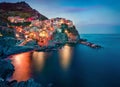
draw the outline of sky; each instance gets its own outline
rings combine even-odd
[[[0,0],[2,3],[2,1],[9,2],[25,1],[33,8],[37,10],[42,14],[48,17],[49,18],[61,17],[72,20],[75,25],[80,33],[114,33],[120,33],[120,0]]]

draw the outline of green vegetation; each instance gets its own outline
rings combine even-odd
[[[67,29],[69,33],[71,33],[75,35],[78,35],[78,31],[74,28],[76,27],[70,27]]]
[[[24,11],[24,13],[20,11],[10,11],[8,12],[9,16],[20,16],[22,18],[27,18],[32,16],[33,15],[29,13],[25,13]]]
[[[20,23],[21,22],[17,23],[9,23],[9,25],[14,26],[24,26],[22,27],[27,26],[28,26],[32,23],[30,22],[26,22]]]
[[[13,29],[8,28],[4,29],[3,30],[1,26],[0,29],[0,33],[2,36],[3,37],[15,37],[15,33]]]
[[[0,19],[2,19],[2,21],[8,22],[7,18],[10,16],[20,16],[22,18],[28,18],[32,16],[33,15],[29,13],[25,13],[18,11],[11,11],[7,12],[3,12],[1,13],[0,11]]]
[[[64,33],[65,30],[68,29],[68,25],[66,24],[61,24],[62,33]]]
[[[68,38],[66,34],[64,33],[54,32],[53,35],[53,41],[62,43],[66,43],[67,40],[68,42]]]

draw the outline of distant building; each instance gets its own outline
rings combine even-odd
[[[18,16],[13,17],[13,16],[9,17],[8,16],[8,20],[12,23],[26,22],[25,21],[25,19]]]

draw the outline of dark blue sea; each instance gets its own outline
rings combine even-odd
[[[52,86],[50,87],[120,87],[120,34],[82,34],[81,37],[84,38],[88,39],[89,42],[92,42],[100,45],[104,48],[98,49],[94,49],[81,44],[74,46],[65,45],[63,48],[58,51],[48,52],[42,52],[24,53],[13,56],[13,58],[11,60],[15,67],[15,71],[13,75],[12,79],[15,79],[19,81],[24,81],[30,78],[33,78],[36,82],[40,83],[45,87],[47,87],[48,84]]]

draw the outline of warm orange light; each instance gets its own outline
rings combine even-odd
[[[53,31],[54,29],[55,28],[51,27],[50,30]]]
[[[0,32],[0,36],[4,36],[1,34]]]
[[[60,62],[63,69],[66,70],[68,69],[71,61],[72,56],[72,52],[73,48],[67,45],[65,46],[61,49],[60,48],[59,54],[60,58]]]
[[[34,25],[31,24],[28,26],[32,27]]]
[[[47,20],[41,21],[35,19],[34,21],[33,18],[30,18],[31,22],[32,21],[30,25],[25,27],[21,25],[22,26],[12,26],[15,30],[16,28],[16,34],[17,32],[16,37],[24,36],[22,37],[24,37],[23,39],[25,38],[26,41],[25,42],[29,39],[30,40],[36,40],[38,44],[39,43],[47,43],[50,39],[51,41],[51,37],[54,32],[54,31],[57,27],[59,31],[60,30],[61,33],[61,30],[58,28],[61,28],[61,24],[64,23],[69,25],[70,27],[72,23],[73,24],[70,20],[66,20],[65,18],[59,18]],[[15,21],[18,22],[20,21],[21,22],[27,21],[23,18],[17,17],[8,17],[8,20],[13,20],[15,23]],[[71,36],[69,30],[68,32],[66,28],[65,33],[66,33],[68,37]],[[35,27],[33,26],[38,26],[36,27],[31,30],[32,26]]]
[[[67,29],[66,31],[65,29],[65,33],[68,33]]]
[[[23,29],[20,27],[16,27],[16,31],[18,32],[22,32]]]
[[[41,31],[39,34],[40,37],[48,37],[48,35],[46,31]]]
[[[25,38],[28,38],[28,35],[25,35]]]
[[[33,62],[33,66],[35,66],[35,70],[40,71],[42,71],[43,68],[45,63],[45,54],[46,56],[45,52],[33,52],[32,58]]]
[[[15,71],[13,75],[12,80],[23,81],[24,81],[28,80],[31,76],[31,67],[30,63],[31,65],[30,61],[31,62],[30,58],[31,56],[31,52],[25,52],[27,53],[16,54],[18,55],[13,55],[11,61],[12,59],[12,63],[15,67]]]
[[[16,34],[16,37],[19,37],[19,34]]]
[[[36,39],[36,33],[35,32],[31,32],[29,35],[30,38],[35,39]]]

